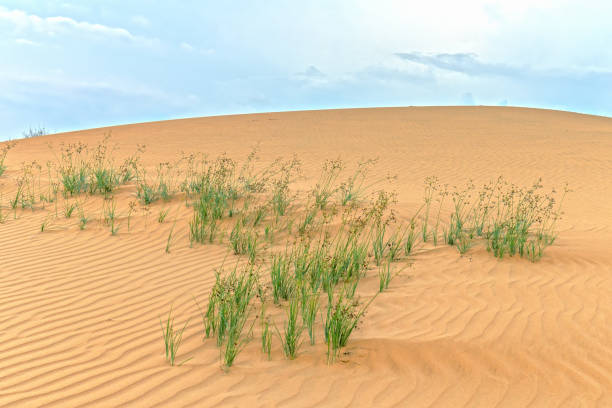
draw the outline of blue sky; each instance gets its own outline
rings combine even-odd
[[[42,126],[53,132],[135,122],[220,114],[353,107],[426,105],[506,105],[541,107],[612,116],[612,2],[608,0],[511,0],[438,1],[342,0],[279,1],[275,0],[158,2],[153,0],[47,1],[34,0],[0,1],[0,140],[19,136],[26,128]]]

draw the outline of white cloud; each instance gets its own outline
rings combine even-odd
[[[194,47],[190,44],[185,42],[183,42],[180,44],[180,48],[186,51],[192,52],[194,51]]]
[[[203,55],[211,55],[215,53],[214,49],[201,49],[192,45],[192,44],[186,42],[182,42],[179,44],[179,48],[187,52],[193,53],[197,53]]]
[[[15,41],[15,43],[22,45],[35,46],[40,46],[41,44],[37,42],[22,38],[17,38]]]
[[[8,10],[0,5],[0,19],[14,24],[16,30],[21,31],[32,31],[53,36],[59,34],[68,34],[83,33],[101,37],[112,38],[123,40],[136,44],[150,46],[154,44],[157,40],[135,35],[126,29],[118,27],[113,27],[100,24],[74,20],[72,18],[63,16],[43,17],[33,14],[29,14],[20,10]]]

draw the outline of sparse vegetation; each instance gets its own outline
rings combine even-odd
[[[380,293],[388,290],[395,272],[415,254],[415,247],[426,252],[442,238],[462,254],[481,244],[497,258],[518,255],[534,262],[542,259],[546,248],[556,241],[556,221],[562,216],[562,204],[569,190],[566,185],[558,202],[554,190],[545,195],[540,179],[527,188],[511,184],[501,178],[477,189],[471,181],[462,187],[447,187],[434,177],[426,178],[423,203],[410,218],[396,219],[393,208],[396,195],[385,190],[373,191],[367,176],[375,161],[364,161],[346,178],[342,160],[326,161],[315,185],[306,191],[293,189],[291,183],[299,173],[299,160],[285,161],[279,159],[265,167],[256,166],[254,150],[241,167],[224,155],[214,159],[196,155],[184,156],[175,162],[161,163],[149,172],[140,162],[141,147],[124,161],[117,161],[108,136],[92,149],[81,143],[62,145],[56,163],[47,162],[46,171],[36,162],[23,163],[19,176],[10,171],[6,179],[15,184],[7,200],[16,218],[20,210],[45,211],[40,230],[46,232],[53,218],[55,226],[78,212],[78,227],[84,230],[91,218],[110,228],[112,236],[117,234],[122,214],[126,214],[128,233],[134,214],[144,213],[145,230],[149,212],[162,225],[169,213],[167,201],[180,194],[180,204],[189,207],[188,236],[191,244],[227,244],[240,260],[230,273],[218,271],[202,320],[206,338],[214,337],[224,367],[231,367],[239,354],[253,337],[253,328],[261,331],[261,350],[270,360],[272,351],[272,325],[278,335],[285,357],[295,359],[302,345],[302,336],[308,333],[310,346],[317,343],[317,323],[323,326],[329,364],[336,360],[376,295],[365,304],[360,300],[368,290]],[[174,365],[187,323],[176,331],[171,309],[164,324],[160,319],[167,361]],[[276,306],[283,311],[283,324],[277,327],[264,311],[266,291]],[[166,254],[174,244],[175,225],[182,220],[178,210],[165,242]],[[0,151],[0,177],[6,172],[5,160],[14,143],[8,143]],[[120,203],[126,192],[132,197],[125,208]],[[7,219],[0,204],[0,224]],[[256,298],[261,299],[261,313],[257,312]],[[265,271],[264,282],[260,282],[259,270]],[[83,203],[91,199],[97,207]]]
[[[175,365],[177,354],[183,339],[183,333],[189,321],[188,319],[182,328],[177,331],[174,327],[174,317],[172,314],[172,308],[171,308],[166,321],[164,325],[160,317],[160,324],[162,331],[163,338],[165,346],[165,359],[173,366]],[[180,366],[191,359],[190,357],[179,364]]]
[[[289,301],[289,305],[287,309],[287,320],[282,333],[277,328],[277,332],[282,344],[283,349],[285,356],[289,359],[295,359],[301,345],[301,337],[304,326],[298,324],[299,310],[299,301],[297,297],[291,297]]]
[[[5,142],[0,150],[0,177],[3,175],[6,169],[5,161],[9,151],[15,147],[17,143],[13,142]]]
[[[48,134],[47,130],[43,127],[29,127],[26,131],[22,132],[22,136],[25,138],[37,137],[46,135]]]

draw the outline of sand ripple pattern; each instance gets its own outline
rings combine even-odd
[[[285,361],[276,338],[270,362],[260,353],[257,339],[246,347],[229,374],[220,369],[218,351],[212,342],[202,342],[201,323],[193,297],[203,302],[214,281],[214,270],[227,258],[227,247],[214,245],[189,248],[184,224],[171,254],[163,253],[169,225],[152,223],[145,229],[137,219],[135,232],[113,236],[97,225],[85,230],[61,229],[40,233],[40,216],[25,212],[0,227],[0,407],[144,406],[159,407],[291,406],[420,407],[612,407],[612,119],[541,110],[478,107],[472,108],[404,108],[284,113],[195,119],[113,127],[113,139],[128,150],[137,143],[148,144],[147,158],[153,163],[165,160],[169,152],[198,149],[214,155],[225,152],[238,158],[247,156],[250,147],[260,142],[262,160],[299,153],[307,176],[315,177],[321,159],[341,156],[350,163],[365,157],[379,157],[378,175],[397,174],[399,217],[409,217],[421,200],[423,178],[432,174],[451,184],[472,178],[477,182],[503,175],[522,184],[542,175],[547,185],[569,181],[575,192],[568,202],[559,240],[538,264],[519,259],[496,260],[479,247],[460,257],[454,248],[418,249],[412,267],[401,273],[375,302],[349,344],[342,362],[327,367],[323,345],[305,346],[296,361]],[[180,356],[194,358],[181,367],[170,367],[164,362],[159,320],[173,304],[178,324],[190,318]],[[13,170],[23,160],[50,160],[47,142],[99,140],[105,129],[99,129],[26,140],[8,158]],[[2,193],[12,191],[10,170],[0,181]],[[376,286],[373,270],[364,285]]]

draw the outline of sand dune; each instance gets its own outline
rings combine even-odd
[[[495,107],[436,107],[338,110],[227,116],[138,124],[44,136],[20,141],[7,157],[7,171],[0,179],[3,211],[9,215],[0,230],[0,406],[224,406],[274,406],[545,407],[612,406],[612,128],[612,119],[557,111]],[[189,247],[187,220],[191,211],[180,200],[152,205],[150,215],[137,211],[129,234],[123,226],[115,237],[95,219],[81,232],[74,219],[56,219],[41,233],[46,211],[17,210],[16,219],[7,207],[22,162],[55,160],[49,146],[78,141],[94,144],[110,131],[120,157],[132,153],[138,144],[145,144],[144,164],[151,165],[194,151],[243,159],[259,142],[261,163],[298,154],[303,164],[305,186],[317,177],[323,159],[340,157],[351,165],[363,158],[380,158],[372,173],[386,187],[398,192],[397,217],[408,218],[422,202],[424,178],[434,175],[453,186],[469,180],[482,184],[501,175],[516,183],[529,184],[540,176],[548,187],[568,182],[574,191],[567,197],[557,239],[537,264],[515,257],[498,260],[477,246],[461,257],[455,248],[423,246],[416,251],[411,266],[393,280],[389,289],[373,302],[340,361],[328,367],[324,345],[303,346],[297,360],[286,360],[276,339],[269,362],[261,352],[257,337],[245,348],[229,371],[221,370],[219,351],[210,340],[202,342],[202,325],[193,296],[204,302],[214,280],[214,270],[229,256],[226,244]],[[180,324],[190,318],[180,355],[193,358],[178,368],[165,362],[159,320],[172,305]],[[177,222],[172,252],[163,252],[173,222],[158,223],[155,218],[163,206]],[[119,190],[118,199],[125,203],[133,199],[133,189],[128,186]],[[364,282],[366,292],[378,284],[374,271]],[[89,199],[84,206],[99,212],[99,203]],[[396,181],[384,181],[387,175],[397,175]]]

